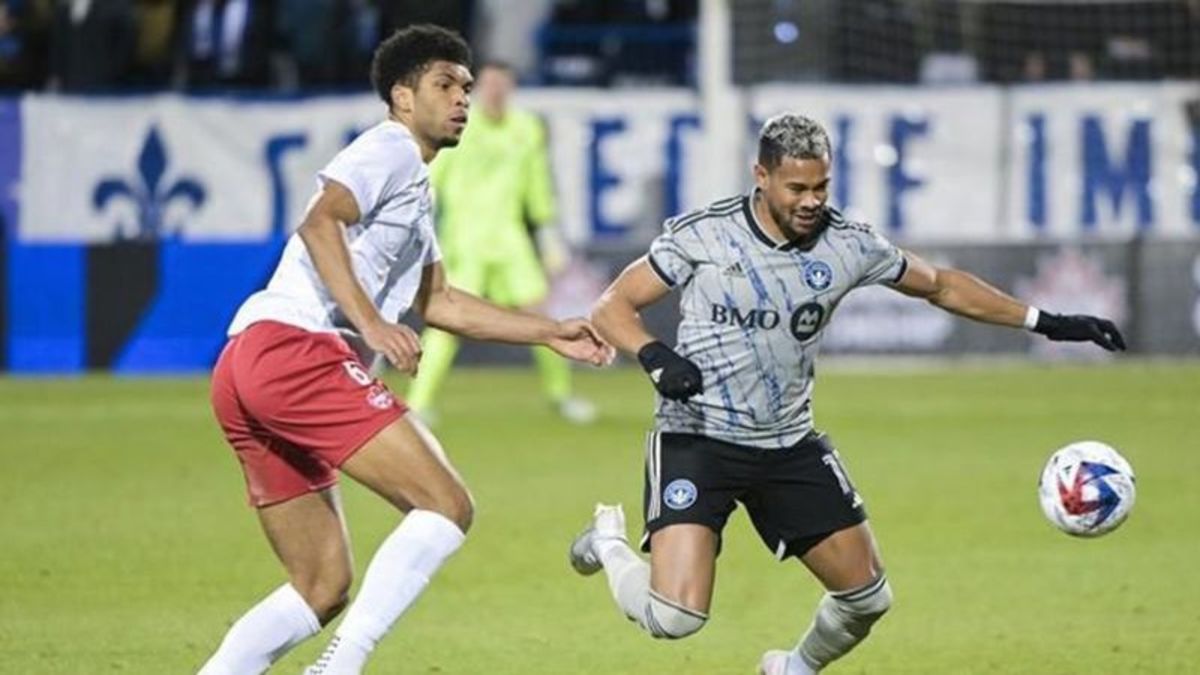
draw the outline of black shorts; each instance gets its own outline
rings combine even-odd
[[[741,501],[762,540],[778,559],[802,555],[830,534],[867,520],[862,502],[828,437],[815,431],[790,448],[770,449],[732,444],[700,435],[652,432],[648,437],[644,497],[646,532],[642,542],[642,551],[649,551],[650,534],[669,525],[685,523],[706,525],[720,536],[729,516]]]

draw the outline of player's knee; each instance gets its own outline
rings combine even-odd
[[[878,600],[876,602],[876,617],[881,616],[891,609],[894,598],[893,591],[889,583],[885,580],[880,592]]]
[[[327,625],[341,613],[348,605],[350,600],[348,586],[344,591],[333,591],[322,597],[319,607],[314,608],[314,613],[318,617],[319,623],[323,626]]]
[[[708,618],[707,614],[683,606],[670,601],[651,591],[647,605],[643,626],[653,637],[667,639],[680,639],[691,635],[699,631],[705,624]]]
[[[349,593],[352,581],[352,574],[348,569],[324,570],[313,575],[293,576],[292,584],[317,616],[321,624],[325,625],[337,616],[349,603]]]
[[[430,495],[427,505],[415,505],[419,508],[436,512],[455,523],[464,534],[469,530],[473,522],[475,507],[473,498],[469,491],[463,486],[457,486],[438,494]]]
[[[452,501],[452,512],[448,517],[456,523],[464,534],[469,530],[473,523],[475,511],[475,503],[472,494],[464,486],[454,492],[456,492]]]
[[[844,609],[849,613],[863,617],[878,618],[889,610],[893,601],[893,591],[886,577],[881,577],[876,580],[853,595],[849,599],[843,598],[842,603]]]
[[[831,594],[830,598],[836,605],[840,613],[846,617],[850,625],[865,632],[891,608],[893,600],[893,592],[886,577],[881,576],[866,586],[845,593]]]

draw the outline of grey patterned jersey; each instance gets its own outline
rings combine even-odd
[[[789,447],[812,430],[811,401],[815,360],[825,328],[840,300],[854,287],[898,281],[907,266],[901,251],[867,225],[847,221],[836,211],[828,208],[823,232],[804,250],[793,243],[776,244],[763,232],[751,208],[752,195],[741,195],[712,203],[706,208],[666,220],[663,233],[652,242],[647,258],[654,272],[670,287],[681,287],[681,315],[676,350],[699,366],[704,376],[704,391],[684,404],[659,398],[655,422],[656,431],[699,434],[733,443],[769,448]]]

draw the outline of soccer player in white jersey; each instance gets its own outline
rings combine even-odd
[[[469,48],[458,35],[434,26],[416,26],[395,33],[377,48],[371,78],[387,107],[387,119],[361,134],[318,174],[318,191],[266,289],[251,296],[237,312],[213,375],[212,401],[216,415],[244,470],[249,499],[289,580],[238,619],[200,672],[206,675],[244,675],[262,672],[294,646],[316,633],[347,604],[353,567],[336,484],[337,468],[407,514],[371,559],[359,593],[321,658],[307,672],[335,675],[359,673],[372,650],[464,539],[474,514],[471,496],[434,437],[410,414],[343,338],[346,333],[367,353],[380,353],[403,372],[414,374],[422,351],[415,333],[397,321],[412,307],[430,325],[471,338],[545,345],[567,357],[602,366],[613,354],[584,320],[556,321],[495,306],[446,284],[434,231],[427,164],[441,148],[456,145],[467,121],[471,80]]]
[[[1088,316],[1060,316],[1030,308],[966,272],[936,267],[910,252],[898,249],[866,225],[849,222],[826,203],[830,182],[830,141],[821,126],[808,118],[786,113],[768,120],[761,130],[753,191],[669,220],[647,255],[629,265],[595,305],[592,319],[605,340],[638,358],[659,393],[654,428],[647,445],[644,504],[646,525],[642,548],[650,553],[649,564],[628,545],[621,506],[598,505],[591,524],[571,545],[570,562],[583,575],[605,571],[613,597],[626,616],[656,638],[681,638],[697,632],[707,620],[722,529],[738,501],[744,505],[759,536],[778,559],[797,557],[827,590],[808,629],[794,649],[767,651],[759,666],[765,675],[796,675],[818,671],[856,646],[888,609],[893,595],[859,496],[829,438],[812,427],[811,404],[815,359],[822,335],[839,300],[855,287],[880,283],[958,315],[992,324],[1034,330],[1054,340],[1091,341],[1108,350],[1125,349],[1122,337],[1111,321]],[[637,311],[681,287],[679,338],[673,350],[644,329]]]

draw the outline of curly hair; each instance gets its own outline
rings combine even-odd
[[[391,104],[390,90],[396,83],[415,88],[421,77],[433,61],[446,61],[463,65],[469,69],[472,61],[471,50],[461,36],[450,30],[430,24],[418,24],[399,30],[380,43],[374,54],[371,69],[372,84],[380,97],[385,103]]]

